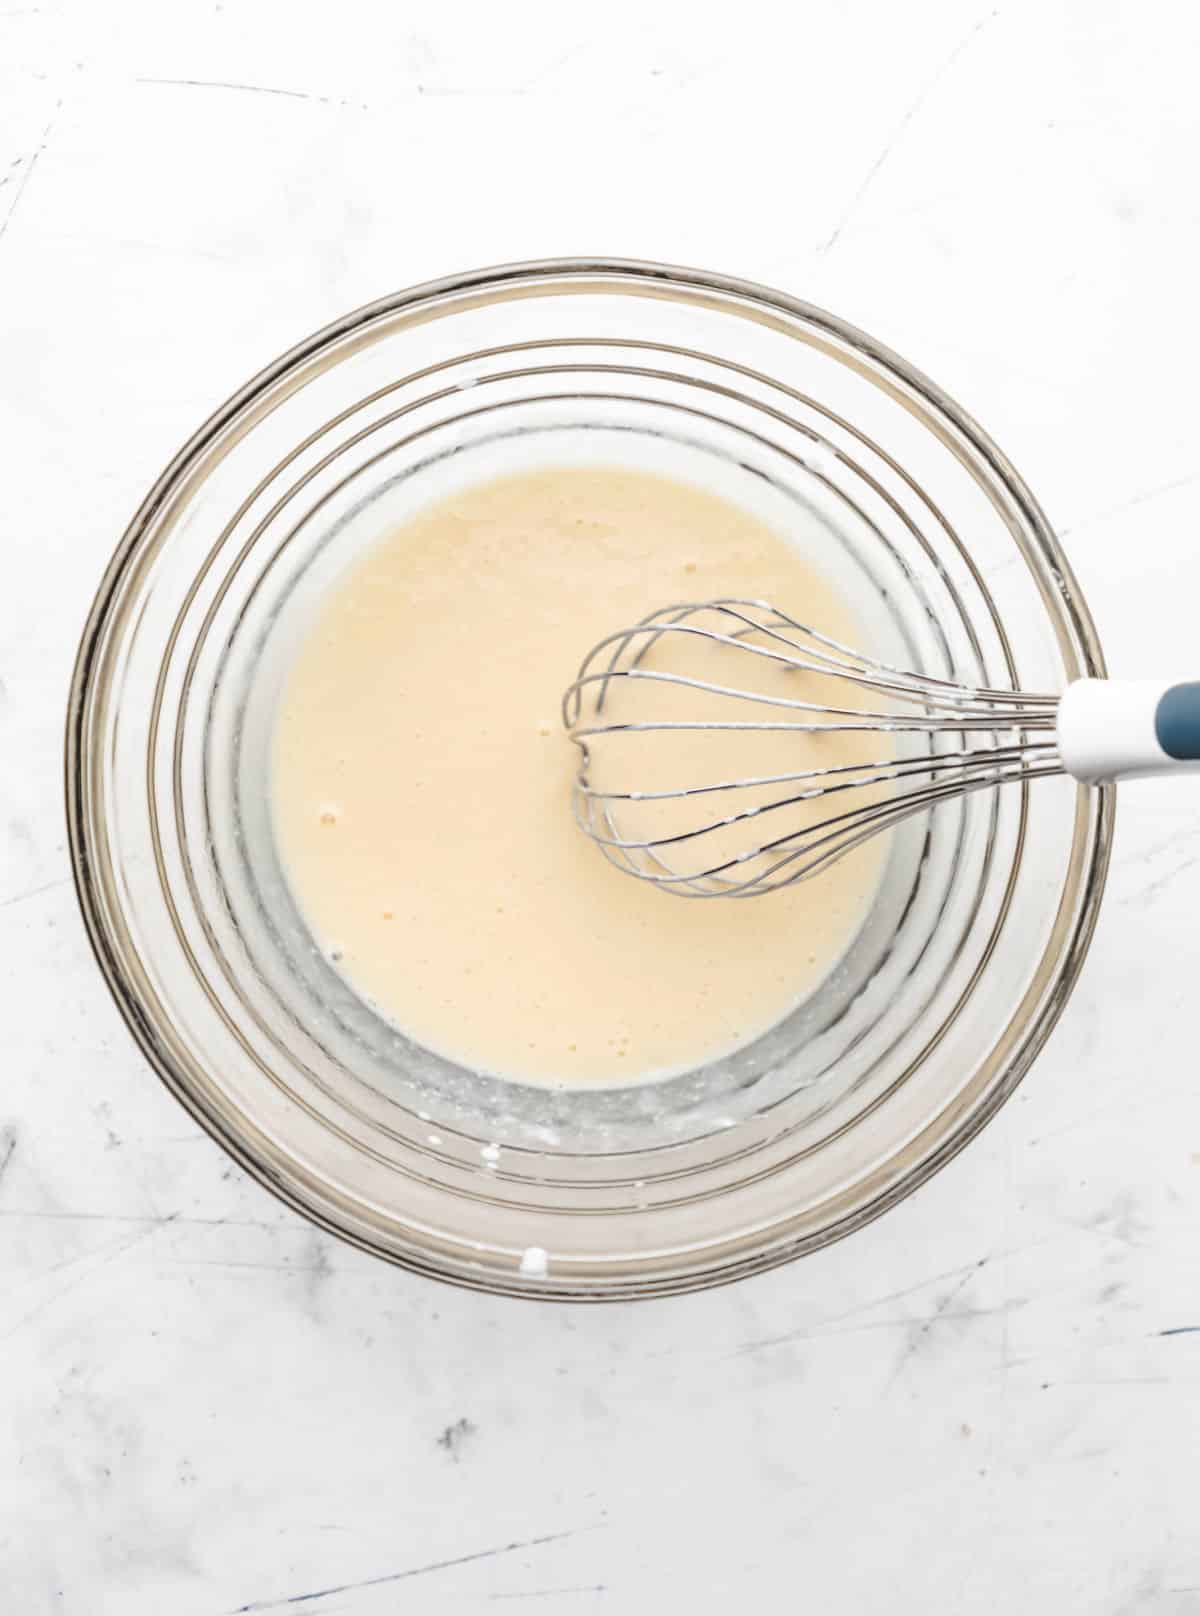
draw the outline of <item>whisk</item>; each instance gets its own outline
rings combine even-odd
[[[944,802],[1004,784],[1066,774],[1085,784],[1200,767],[1200,684],[1078,680],[1061,695],[965,686],[892,666],[837,642],[764,600],[719,599],[666,606],[594,645],[562,699],[563,723],[581,752],[572,801],[579,826],[621,870],[668,891],[689,896],[751,897],[811,877],[871,838]],[[821,755],[837,746],[837,762]]]

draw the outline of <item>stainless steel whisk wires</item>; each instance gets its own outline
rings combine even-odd
[[[730,599],[668,605],[628,628],[604,637],[588,654],[562,700],[563,724],[581,752],[572,798],[577,823],[618,868],[664,889],[688,896],[754,896],[814,875],[870,838],[949,799],[1004,783],[1064,773],[1056,735],[1058,696],[964,686],[891,666],[831,639],[766,601]],[[895,754],[831,767],[802,767],[647,790],[624,778],[594,780],[597,750],[631,734],[716,731],[816,737],[829,732],[879,733],[890,737]],[[747,658],[763,659],[775,669],[835,680],[871,698],[870,706],[833,705],[749,687]],[[666,686],[729,707],[730,717],[690,719],[656,714],[650,705]],[[695,821],[638,832],[621,821],[655,803],[692,804]],[[679,664],[696,642],[721,649],[730,666],[729,682],[687,672]],[[732,812],[712,815],[707,803],[740,799]],[[635,685],[648,711],[629,707]],[[611,712],[618,687],[625,698],[619,715]],[[766,717],[763,708],[788,715]]]

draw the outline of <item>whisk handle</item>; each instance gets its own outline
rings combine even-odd
[[[1057,719],[1059,752],[1067,772],[1084,783],[1098,783],[1149,775],[1200,770],[1200,681],[1165,685],[1161,682],[1084,679],[1070,685],[1061,699]]]

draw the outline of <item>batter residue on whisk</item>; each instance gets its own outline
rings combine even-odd
[[[837,962],[871,905],[880,866],[879,843],[866,846],[815,879],[752,901],[691,901],[657,892],[613,869],[575,826],[569,802],[577,755],[558,723],[559,698],[584,653],[602,636],[668,601],[733,596],[802,603],[806,618],[846,644],[862,639],[846,602],[782,537],[736,505],[687,484],[616,466],[548,469],[480,484],[418,514],[376,546],[330,591],[297,654],[282,695],[274,749],[273,810],[283,862],[306,922],[350,983],[407,1034],[446,1056],[484,1071],[537,1082],[623,1083],[686,1068],[750,1041],[795,1005]],[[818,739],[822,767],[860,759],[862,737],[831,734]]]

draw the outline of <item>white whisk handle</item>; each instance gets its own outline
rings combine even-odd
[[[1200,682],[1165,685],[1161,682],[1084,679],[1069,686],[1061,699],[1058,712],[1058,749],[1067,772],[1084,783],[1098,783],[1155,774],[1200,770]]]

